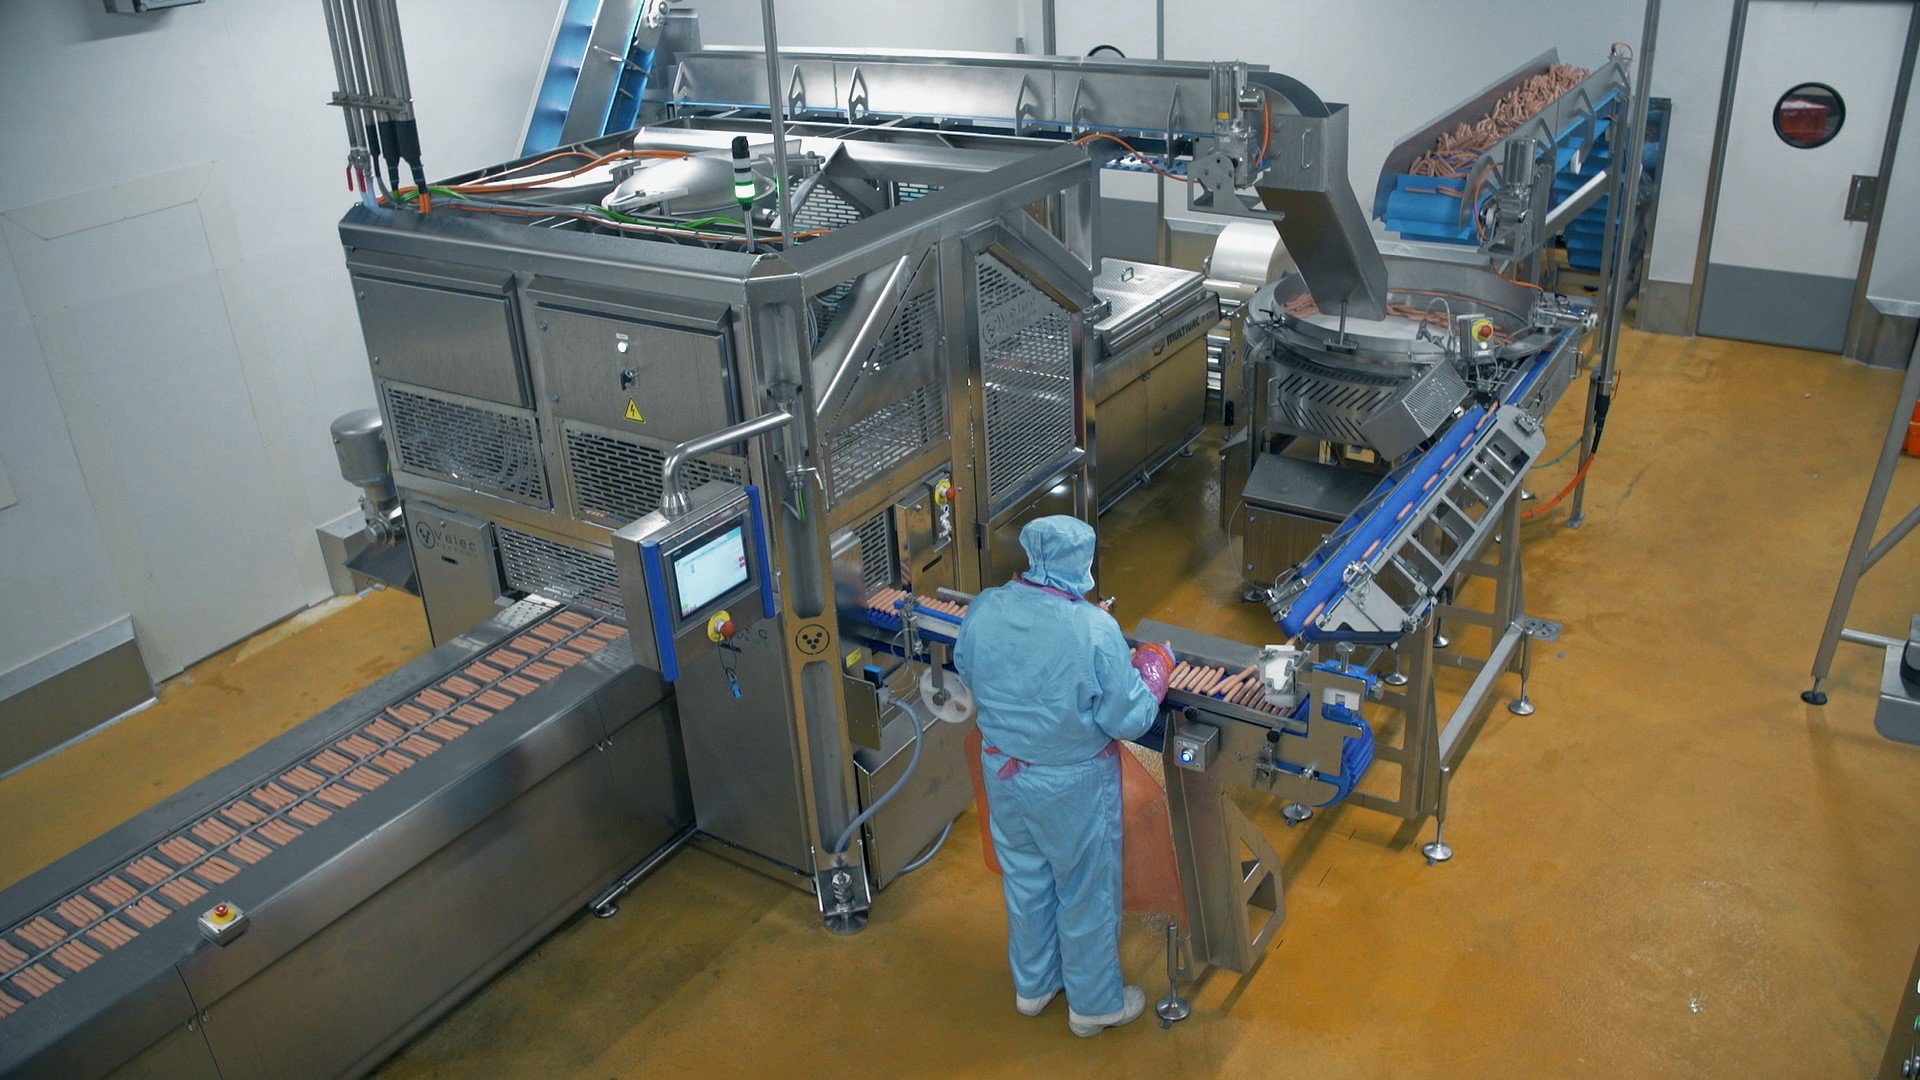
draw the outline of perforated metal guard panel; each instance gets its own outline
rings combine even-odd
[[[625,621],[625,615],[615,566],[610,556],[565,545],[496,524],[496,537],[507,587],[513,590],[543,596]]]
[[[917,293],[902,301],[890,325],[865,366],[866,371],[878,372],[933,346],[938,330],[935,310],[936,292],[930,290]]]
[[[896,198],[896,205],[906,203],[927,196],[941,189],[937,186],[919,183],[903,183],[895,184]]]
[[[863,219],[866,215],[858,208],[823,183],[815,186],[804,202],[794,213],[794,222],[798,230],[831,229],[842,227]]]
[[[1276,373],[1269,390],[1271,421],[1287,432],[1343,444],[1370,447],[1393,459],[1408,451],[1444,424],[1469,391],[1452,365],[1438,365],[1415,377],[1386,376],[1328,367],[1296,355],[1276,353],[1273,364]]]
[[[842,499],[862,486],[918,455],[925,447],[946,439],[946,390],[943,382],[928,383],[912,394],[828,435],[827,447],[831,470],[831,496],[836,500]]]
[[[385,393],[392,438],[402,468],[413,473],[435,477],[457,485],[538,506],[550,506],[547,481],[538,446],[537,421],[531,412],[388,384]]]
[[[814,296],[809,299],[809,311],[812,318],[812,342],[816,345],[821,341],[842,313],[845,300],[858,279],[852,279]]]
[[[1077,449],[1074,383],[1075,362],[1069,312],[988,252],[976,257],[977,299],[985,386],[989,500],[996,506],[1069,457]]]
[[[892,545],[887,511],[881,511],[857,528],[856,533],[860,547],[863,581],[870,592],[887,588],[893,585]]]
[[[666,453],[653,446],[568,424],[564,433],[576,518],[618,527],[657,509],[663,494],[663,469]],[[709,457],[688,462],[682,471],[683,488],[690,491],[709,481],[722,480],[745,484],[745,473],[738,467]]]
[[[838,501],[947,437],[945,383],[936,379],[878,410],[826,432],[832,498]],[[936,292],[928,288],[902,300],[888,328],[863,365],[859,380],[882,378],[888,369],[938,347],[939,329]]]
[[[1273,419],[1290,432],[1348,445],[1365,445],[1366,440],[1360,429],[1361,422],[1396,392],[1399,380],[1350,372],[1337,372],[1295,356],[1275,363],[1276,375],[1269,394]]]

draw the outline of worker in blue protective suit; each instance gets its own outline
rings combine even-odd
[[[1139,672],[1116,620],[1083,597],[1093,586],[1094,529],[1079,519],[1053,515],[1026,524],[1019,538],[1031,564],[1027,572],[1005,585],[985,590],[971,602],[957,639],[953,660],[976,700],[992,840],[1002,869],[1009,928],[1009,955],[1020,1012],[1036,1017],[1063,987],[1068,997],[1070,1029],[1083,1038],[1135,1019],[1146,1004],[1141,988],[1123,985],[1117,948],[1122,911],[1122,804],[1118,740],[1136,739],[1150,728],[1165,690],[1162,673],[1154,686]]]

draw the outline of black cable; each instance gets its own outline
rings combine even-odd
[[[377,121],[381,159],[384,161],[391,189],[398,189],[401,184],[399,167],[401,159],[398,134],[395,121],[389,118],[383,118]]]
[[[1109,51],[1121,58],[1127,58],[1125,53],[1117,47],[1109,44],[1101,44],[1095,46],[1086,53],[1086,56],[1090,58],[1103,51]]]
[[[1594,432],[1592,444],[1589,450],[1590,456],[1597,453],[1605,427],[1612,400],[1612,393],[1603,391],[1595,395],[1594,408]]]

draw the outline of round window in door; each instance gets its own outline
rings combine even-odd
[[[1773,128],[1782,141],[1795,148],[1810,149],[1825,145],[1838,135],[1845,121],[1845,103],[1837,91],[1825,84],[1809,82],[1797,85],[1781,96],[1773,111]]]

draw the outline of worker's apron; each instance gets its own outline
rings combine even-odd
[[[1117,756],[1120,760],[1123,837],[1122,843],[1123,911],[1166,914],[1185,918],[1185,902],[1174,857],[1166,793],[1159,782],[1131,752],[1122,752],[1118,741],[1111,741],[1094,759]],[[1006,759],[995,771],[998,779],[1009,780],[1030,764],[985,744],[977,725],[967,732],[964,749],[975,794],[984,861],[993,873],[1001,873],[990,830],[991,811],[985,789],[982,753]],[[1083,604],[1084,598],[1016,577],[1015,582]]]

